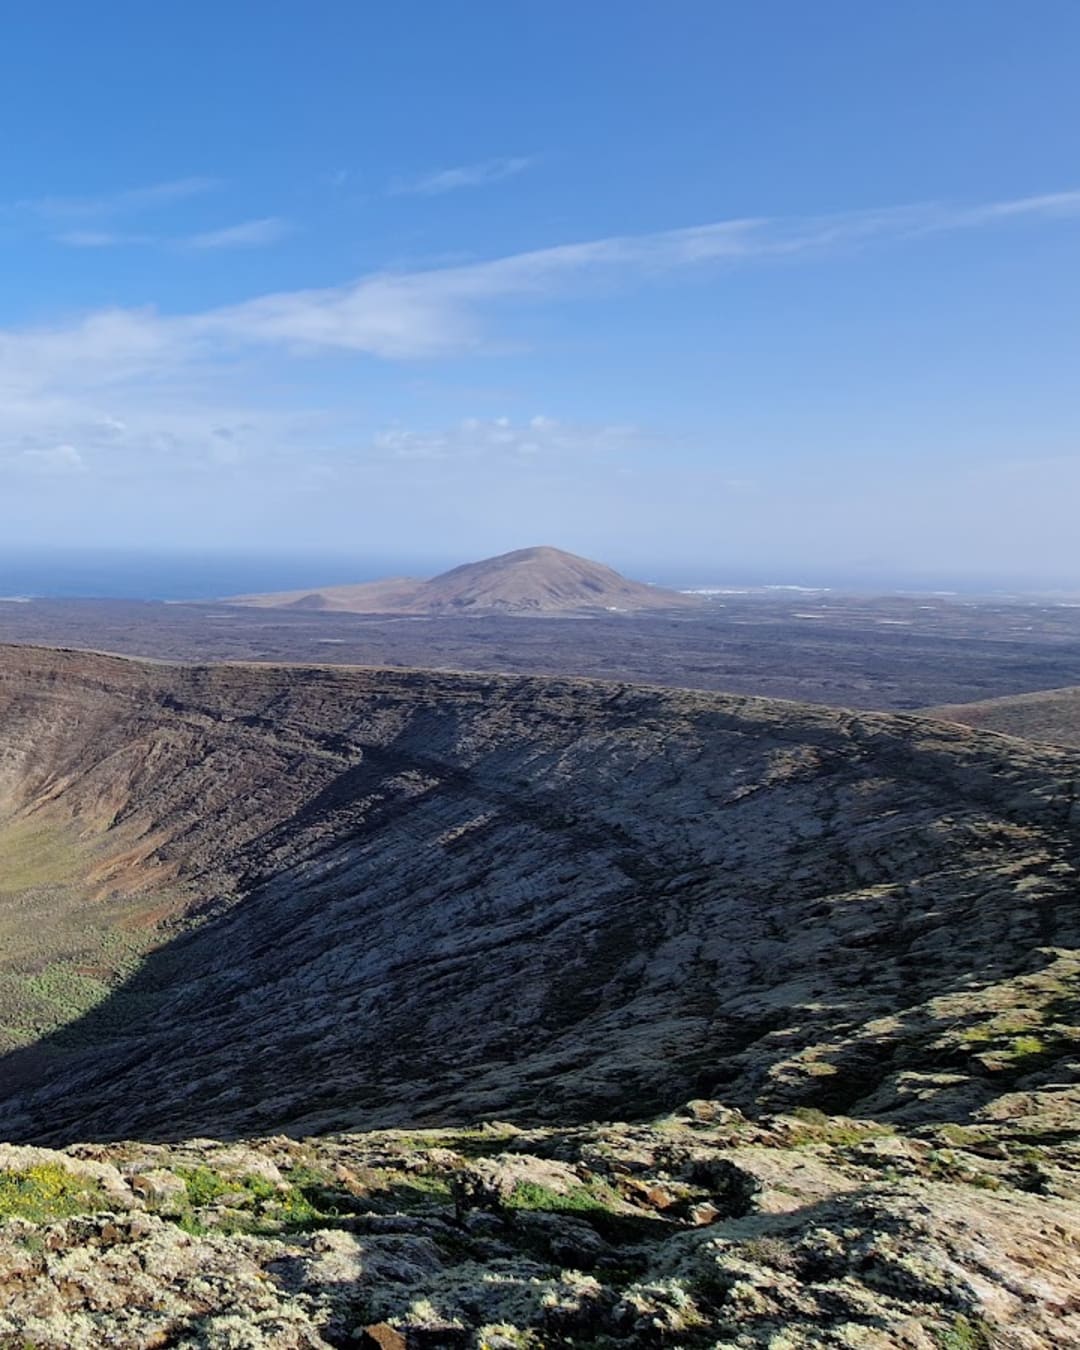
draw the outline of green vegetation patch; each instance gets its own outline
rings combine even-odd
[[[1061,956],[1053,968],[1026,981],[1018,981],[1010,992],[1016,1002],[946,1036],[941,1044],[944,1049],[952,1048],[977,1057],[985,1069],[1011,1078],[1039,1069],[1080,1046],[1080,1030],[1078,1014],[1080,1007],[1076,973],[1069,962]]]
[[[99,895],[93,878],[107,851],[104,835],[83,835],[76,823],[35,818],[0,821],[0,1053],[38,1041],[66,1027],[75,1027],[72,1049],[80,1035],[86,1035],[87,1013],[99,1028],[107,1021],[131,1022],[131,1009],[113,1009],[121,985],[134,973],[147,950],[160,940],[153,925],[142,921],[147,912],[160,906],[167,890],[135,895]]]
[[[78,879],[83,866],[86,849],[71,826],[58,826],[50,822],[31,820],[10,821],[0,832],[0,896],[13,894],[37,887],[65,885]]]
[[[1032,1032],[1008,1036],[997,1036],[980,1047],[981,1062],[990,1070],[1002,1073],[1009,1077],[1018,1077],[1048,1065],[1058,1058],[1080,1048],[1080,1032],[1071,1027],[1047,1027],[1036,1034]]]
[[[565,1192],[558,1191],[539,1183],[519,1181],[504,1202],[504,1207],[513,1210],[543,1211],[561,1213],[594,1213],[611,1209],[619,1205],[619,1196],[603,1182],[594,1182],[589,1185],[576,1186]]]
[[[186,1188],[186,1203],[174,1221],[186,1231],[201,1234],[211,1231],[263,1235],[301,1232],[342,1226],[357,1214],[401,1212],[451,1204],[450,1186],[445,1178],[433,1174],[401,1173],[389,1168],[359,1169],[350,1187],[335,1180],[322,1168],[298,1166],[288,1171],[287,1180],[275,1183],[257,1175],[230,1175],[201,1164],[195,1167],[173,1169]]]
[[[56,1164],[41,1164],[20,1170],[0,1171],[0,1220],[19,1218],[42,1223],[110,1208],[109,1198],[93,1181],[75,1174]]]
[[[192,1233],[215,1231],[260,1233],[297,1232],[320,1226],[332,1226],[341,1213],[328,1206],[325,1212],[308,1197],[304,1187],[296,1185],[280,1186],[258,1175],[228,1176],[202,1165],[192,1168],[176,1168],[176,1174],[185,1184],[188,1208],[177,1219],[179,1226]],[[219,1210],[214,1223],[208,1223],[205,1210]]]
[[[1011,1056],[1015,1059],[1041,1058],[1047,1054],[1049,1048],[1043,1039],[1034,1035],[1023,1035],[1015,1037],[1011,1042],[1010,1047]]]
[[[237,1195],[247,1204],[276,1198],[277,1190],[273,1184],[258,1176],[248,1175],[233,1178],[222,1175],[205,1166],[200,1166],[190,1169],[177,1169],[177,1174],[184,1182],[190,1203],[197,1208],[221,1202],[223,1197]]]
[[[961,1182],[987,1190],[998,1190],[1001,1185],[1000,1179],[994,1174],[974,1166],[969,1156],[946,1149],[932,1149],[921,1169],[922,1174],[933,1179],[954,1182]]]
[[[821,1145],[840,1148],[856,1146],[870,1139],[896,1133],[894,1127],[883,1123],[857,1121],[852,1119],[831,1116],[817,1108],[809,1107],[796,1107],[790,1111],[789,1118],[797,1123],[790,1131],[790,1144],[795,1147]]]
[[[951,1326],[936,1334],[940,1350],[993,1350],[993,1342],[989,1328],[981,1319],[970,1319],[962,1314],[957,1314]]]

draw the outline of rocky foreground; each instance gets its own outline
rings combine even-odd
[[[384,1132],[298,1141],[282,1136],[237,1143],[0,1148],[0,1345],[41,1350],[149,1350],[154,1347],[303,1350],[322,1348],[678,1346],[938,1350],[1034,1349],[1080,1344],[1080,1158],[1077,1093],[1055,1089],[1003,1097],[968,1125],[931,1125],[900,1132],[882,1124],[804,1111],[752,1120],[715,1102],[699,1101],[652,1124],[524,1130],[500,1122],[454,1132]]]

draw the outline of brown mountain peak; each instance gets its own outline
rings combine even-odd
[[[635,611],[699,605],[699,598],[631,580],[604,564],[545,544],[521,549],[458,566],[425,581],[398,579],[347,586],[329,587],[310,592],[292,592],[235,597],[232,603],[265,607],[291,607],[367,613],[398,613],[420,615],[487,614],[578,614],[602,611]]]

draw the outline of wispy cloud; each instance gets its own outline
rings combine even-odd
[[[449,428],[431,432],[393,426],[379,433],[365,452],[396,461],[441,461],[475,459],[494,459],[524,462],[536,457],[549,461],[556,457],[601,456],[639,447],[643,438],[639,428],[622,424],[571,424],[545,415],[536,415],[524,421],[506,417],[486,418],[466,418]]]
[[[209,193],[220,185],[217,180],[206,177],[189,177],[88,197],[47,197],[21,200],[0,206],[0,217],[21,223],[35,232],[42,231],[63,246],[85,249],[169,245],[179,241],[157,233],[123,227],[128,218],[161,211],[175,204]]]
[[[400,178],[390,185],[390,195],[413,195],[434,196],[462,189],[480,187],[503,180],[521,173],[535,162],[532,157],[518,157],[495,158],[467,165],[449,168],[410,178]]]
[[[217,180],[206,177],[187,177],[91,197],[49,197],[21,200],[13,204],[13,209],[53,219],[69,219],[118,216],[158,209],[214,190],[219,184]]]
[[[130,231],[77,229],[63,231],[52,236],[54,241],[69,247],[91,249],[122,247],[149,247],[201,251],[213,251],[265,247],[275,244],[294,232],[295,226],[281,217],[267,217],[184,236],[173,236]]]
[[[966,206],[926,204],[822,217],[736,219],[681,229],[571,243],[475,263],[367,275],[342,286],[263,295],[238,304],[172,317],[149,310],[102,310],[56,328],[0,331],[0,389],[114,384],[159,373],[165,377],[191,363],[209,362],[255,346],[277,348],[288,354],[346,351],[395,360],[467,353],[488,346],[490,313],[515,300],[531,304],[573,298],[597,287],[629,287],[704,268],[762,264],[773,260],[841,256],[844,251],[975,229],[1030,228],[1042,222],[1080,218],[1080,190]],[[205,235],[204,248],[268,242],[280,225],[257,221]],[[81,246],[104,245],[89,231]]]
[[[431,398],[402,397],[434,420],[387,425],[382,419],[395,394],[415,381],[386,371],[362,372],[357,356],[397,361],[499,350],[501,332],[528,332],[521,320],[535,307],[660,285],[707,285],[720,313],[730,270],[825,264],[836,276],[856,252],[904,250],[908,259],[951,236],[950,255],[963,254],[978,232],[1010,239],[1017,255],[1053,229],[1060,234],[1080,223],[1080,190],[978,203],[926,203],[821,216],[726,219],[678,229],[579,240],[480,261],[432,257],[325,287],[255,295],[241,302],[172,314],[151,307],[97,310],[45,325],[0,328],[0,487],[10,531],[47,512],[54,529],[108,540],[139,521],[149,540],[162,528],[178,538],[242,537],[256,544],[274,531],[308,530],[310,540],[355,538],[355,502],[361,499],[388,549],[404,503],[421,530],[443,528],[448,492],[463,508],[461,531],[488,530],[492,519],[516,519],[523,505],[558,529],[598,530],[613,548],[663,515],[672,537],[714,538],[718,492],[733,497],[752,458],[724,465],[724,428],[703,431],[691,464],[678,464],[682,432],[652,433],[614,423],[620,410],[599,410],[592,425],[576,402],[563,423],[543,416],[435,421],[444,375],[430,374]],[[1075,497],[1077,456],[1051,458],[1067,428],[1048,447],[1044,466],[993,479],[960,480],[932,527],[948,548],[985,558],[986,521],[1037,520],[1026,543],[1046,551],[1049,532],[1066,569],[1075,532],[1067,510]],[[731,510],[731,527],[753,557],[753,529],[809,556],[832,534],[870,552],[884,546],[868,489],[807,491],[785,471],[760,490],[770,515]],[[196,267],[195,245],[141,218],[86,211],[32,217],[33,227],[86,250],[135,243],[173,249],[172,262]],[[467,406],[455,380],[452,408],[519,409],[526,388],[478,392]],[[210,248],[265,242],[275,233],[258,220],[223,226]],[[835,461],[835,485],[852,477],[847,461]],[[968,524],[955,524],[958,500]],[[944,255],[926,269],[940,275]],[[304,492],[313,509],[297,509]],[[907,546],[897,531],[896,556]]]
[[[138,245],[150,245],[156,242],[155,235],[105,230],[87,230],[77,229],[64,231],[53,236],[54,241],[69,247],[91,249]]]
[[[204,335],[229,340],[363,351],[389,359],[475,350],[484,341],[479,319],[485,308],[516,298],[540,300],[571,296],[599,285],[627,285],[710,264],[734,265],[841,253],[845,250],[948,233],[1080,216],[1080,190],[972,206],[925,204],[806,218],[745,218],[641,235],[626,235],[557,246],[470,264],[405,272],[371,274],[343,287],[268,295],[189,320]]]
[[[75,446],[66,443],[56,445],[22,450],[20,457],[23,465],[34,472],[48,474],[68,474],[85,472],[86,466],[83,456]]]
[[[221,250],[267,246],[278,242],[292,232],[294,227],[287,221],[279,217],[265,217],[214,230],[194,234],[181,241],[185,247],[200,250]]]

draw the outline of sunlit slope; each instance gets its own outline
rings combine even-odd
[[[928,715],[945,720],[1005,734],[1024,737],[1035,741],[1080,748],[1080,688],[1062,688],[929,709]]]
[[[573,614],[604,611],[628,612],[667,609],[699,609],[702,605],[701,597],[633,581],[600,563],[552,547],[532,547],[465,564],[429,579],[394,578],[375,582],[298,591],[231,597],[228,603],[261,608],[285,608],[318,611],[399,614],[434,617],[545,614]]]

